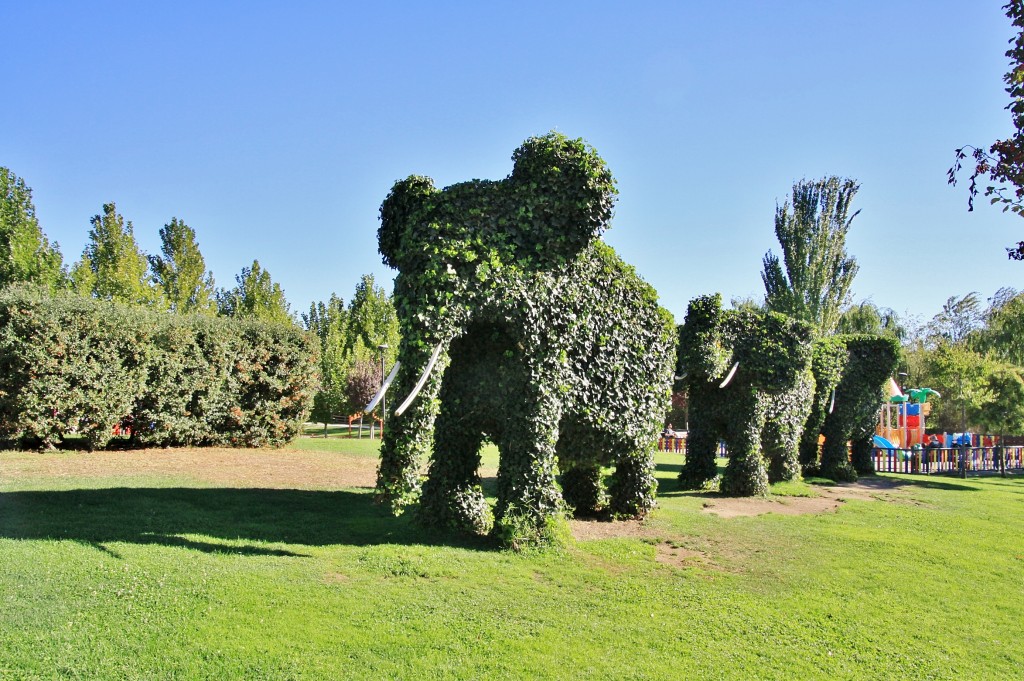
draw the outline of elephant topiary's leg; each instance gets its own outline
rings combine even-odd
[[[715,403],[701,394],[708,389],[703,386],[691,386],[689,410],[690,429],[687,435],[685,461],[679,476],[681,487],[688,489],[697,489],[717,476],[717,458],[719,440],[718,417],[708,406]],[[715,385],[712,390],[719,389]]]
[[[799,480],[801,476],[798,445],[799,433],[782,424],[769,422],[766,426],[762,442],[765,457],[768,462],[768,481],[773,482]]]
[[[558,438],[559,406],[552,397],[543,398],[538,396],[531,400],[527,395],[519,405],[510,405],[511,413],[499,443],[501,454],[498,477],[494,532],[506,543],[513,545],[544,540],[543,533],[549,519],[561,516],[564,512],[564,503],[555,481],[556,459],[556,443]]]
[[[420,471],[422,462],[429,453],[433,436],[433,426],[437,412],[435,399],[440,385],[439,375],[443,373],[447,359],[442,357],[424,386],[415,404],[402,415],[389,417],[381,449],[381,459],[377,477],[376,496],[379,501],[390,502],[393,511],[397,514],[416,501],[420,494]],[[417,367],[426,366],[430,350],[408,348],[403,345],[400,357],[402,365],[393,388],[395,395],[409,395],[417,381],[418,373]]]
[[[622,457],[618,460],[609,485],[610,507],[613,515],[639,518],[644,517],[654,507],[657,484],[654,474],[655,466],[653,454],[653,446],[649,446],[645,451],[632,453]]]
[[[851,463],[855,471],[860,475],[872,475],[875,473],[874,464],[872,460],[872,445],[870,437],[862,438],[854,438],[851,443]]]
[[[562,490],[562,495],[567,506],[577,516],[595,515],[605,505],[605,496],[602,484],[600,467],[595,464],[591,465],[568,465],[563,463],[559,480]]]
[[[764,458],[761,453],[760,438],[765,423],[766,411],[762,398],[754,391],[748,388],[737,388],[748,391],[748,394],[739,396],[733,403],[735,417],[730,420],[726,430],[726,439],[729,456],[729,461],[722,479],[720,491],[728,496],[760,496],[768,494],[768,478]]]
[[[807,422],[813,400],[815,383],[813,376],[808,370],[800,376],[792,389],[770,396],[765,396],[768,405],[765,428],[761,439],[765,458],[768,462],[768,476],[770,482],[799,480],[801,476],[799,445],[805,423]]]
[[[857,472],[850,463],[847,445],[847,434],[840,426],[837,419],[828,418],[825,422],[823,430],[825,441],[822,447],[821,468],[822,475],[838,482],[853,481],[857,480]]]
[[[479,475],[480,449],[484,439],[483,432],[443,406],[435,427],[434,448],[427,479],[423,486],[419,510],[419,520],[427,525],[441,526],[474,533],[486,533],[491,529],[493,522],[492,514],[481,487]]]
[[[799,462],[804,473],[810,471],[814,471],[818,468],[820,455],[819,436],[820,424],[816,427],[812,427],[808,426],[801,437],[799,444]],[[812,423],[809,419],[808,423]]]

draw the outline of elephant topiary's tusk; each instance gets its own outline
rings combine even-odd
[[[394,412],[395,416],[401,415],[408,407],[419,393],[430,374],[438,358],[442,348],[442,344],[438,344],[435,348],[427,364],[413,390],[400,406]]]
[[[396,361],[395,365],[383,383],[379,390],[372,399],[370,403],[363,409],[364,413],[368,413],[374,409],[385,393],[396,376],[401,363]]]
[[[836,392],[834,388],[831,395],[830,407],[829,405],[828,413],[832,414],[834,409],[836,398]]]
[[[728,374],[724,380],[720,383],[719,388],[725,388],[730,382],[734,376],[739,366],[739,362],[736,362],[733,366]]]

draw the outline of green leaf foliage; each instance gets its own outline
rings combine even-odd
[[[835,403],[832,412],[825,415],[820,433],[825,436],[821,457],[821,475],[837,481],[855,480],[858,474],[871,474],[874,470],[871,459],[872,439],[880,407],[885,399],[884,384],[896,370],[900,356],[900,346],[897,340],[891,337],[871,335],[834,336],[836,343],[842,343],[846,351],[846,360],[841,377],[835,389]]]
[[[607,228],[616,192],[611,174],[598,154],[583,142],[553,133],[526,141],[514,154],[514,171],[504,181],[468,181],[438,191],[428,178],[414,176],[397,183],[382,205],[379,244],[385,262],[399,269],[393,297],[401,329],[400,370],[391,393],[395,402],[409,395],[435,347],[440,346],[439,362],[410,408],[400,416],[389,415],[378,479],[378,495],[398,510],[420,498],[419,517],[428,524],[448,525],[523,541],[523,526],[544,538],[568,503],[578,514],[607,513],[642,517],[654,503],[653,444],[668,404],[675,341],[671,316],[658,306],[655,292],[598,237]],[[490,439],[501,451],[494,518],[483,499],[478,471],[480,446]],[[429,472],[420,497],[419,465],[429,456]],[[600,469],[614,466],[607,487]]]
[[[684,486],[698,488],[711,482],[718,472],[715,461],[719,440],[725,440],[730,460],[720,486],[722,492],[733,496],[766,495],[769,482],[799,479],[798,442],[809,411],[814,385],[810,369],[812,326],[780,314],[752,309],[722,310],[720,294],[695,298],[689,305],[685,323],[679,327],[678,372],[684,375],[689,397],[689,431],[687,445],[687,459],[679,478]],[[736,365],[736,372],[724,387],[720,387]]]
[[[815,383],[811,409],[804,426],[799,446],[800,464],[804,473],[810,475],[818,472],[819,454],[819,436],[826,416],[832,407],[833,396],[848,361],[848,354],[843,337],[832,336],[818,339],[813,343],[812,370]]]
[[[32,282],[53,291],[63,284],[65,275],[61,253],[56,243],[51,245],[43,233],[37,221],[31,190],[24,182],[7,168],[0,166],[0,289],[14,282]]]
[[[280,285],[272,280],[270,273],[260,265],[259,260],[254,260],[251,267],[243,267],[241,273],[236,276],[236,286],[228,290],[221,290],[217,295],[218,313],[223,316],[280,323],[295,323],[289,304]]]
[[[196,315],[169,315],[76,296],[46,297],[28,289],[12,288],[0,295],[0,440],[23,447],[53,447],[69,436],[82,436],[92,449],[106,446],[116,425],[130,429],[130,444],[141,446],[201,445],[278,446],[292,440],[307,417],[316,381],[314,345],[306,334],[290,325],[225,320]]]
[[[834,176],[815,181],[802,181],[793,185],[791,205],[788,201],[776,210],[775,230],[782,252],[782,259],[770,252],[763,259],[762,279],[766,289],[766,308],[813,324],[823,336],[834,332],[844,306],[848,303],[850,287],[858,269],[855,259],[846,254],[845,240],[853,219],[859,211],[850,214],[851,203],[859,187],[855,181]]]
[[[71,275],[74,288],[82,295],[89,295],[104,300],[144,306],[163,305],[161,291],[153,283],[149,274],[149,261],[138,246],[134,236],[133,225],[119,214],[114,203],[103,204],[103,213],[92,217],[88,243],[83,252],[81,260],[74,266]]]
[[[205,261],[199,249],[194,230],[182,221],[172,217],[172,221],[160,229],[161,245],[161,255],[148,257],[154,279],[170,309],[178,314],[195,312],[212,315],[216,314],[214,277],[206,268]]]

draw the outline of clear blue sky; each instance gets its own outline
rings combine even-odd
[[[651,2],[380,3],[290,2],[61,3],[0,1],[4,43],[3,96],[0,106],[0,161],[31,185],[41,225],[73,262],[86,244],[90,216],[114,200],[146,252],[159,250],[158,229],[175,215],[193,227],[219,286],[230,286],[242,267],[259,258],[299,312],[335,291],[347,300],[361,273],[371,272],[390,289],[393,274],[376,253],[377,209],[394,181],[413,173],[429,175],[441,186],[472,178],[502,178],[511,170],[510,153],[524,138],[554,129],[589,141],[608,162],[622,192],[607,241],[659,291],[662,303],[681,320],[689,298],[716,290],[729,297],[762,296],[761,258],[774,242],[773,212],[796,180],[834,174],[857,178],[862,184],[848,250],[861,264],[853,295],[901,311],[931,317],[948,296],[976,290],[988,297],[1000,286],[1024,287],[1024,263],[1008,262],[1002,248],[1024,237],[1024,220],[983,203],[969,215],[964,190],[948,188],[944,179],[956,146],[988,143],[1011,132],[1002,81],[1011,29],[998,0]]]

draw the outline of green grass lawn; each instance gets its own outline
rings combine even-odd
[[[723,518],[701,512],[714,497],[677,490],[678,455],[659,455],[660,505],[645,525],[603,525],[612,536],[524,554],[496,551],[487,542],[422,531],[405,515],[395,519],[374,502],[369,488],[282,489],[183,482],[184,478],[130,470],[115,478],[33,473],[34,457],[96,455],[1,452],[0,457],[0,678],[198,679],[449,678],[657,679],[702,678],[1018,678],[1024,663],[1021,635],[1024,604],[1024,478],[887,478],[908,484],[879,492],[880,500],[850,500],[834,513]],[[364,463],[377,446],[340,438],[302,439],[278,455],[285,464],[307,457],[337,465]],[[814,485],[790,484],[775,490],[793,497],[816,494]]]

